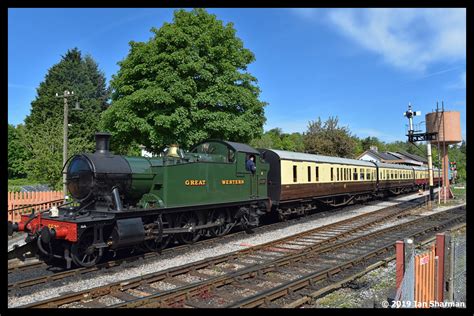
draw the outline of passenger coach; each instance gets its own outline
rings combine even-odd
[[[345,205],[353,201],[364,201],[374,197],[413,191],[420,187],[426,186],[428,174],[426,168],[366,161],[287,151],[268,149],[259,149],[262,158],[270,164],[270,170],[268,174],[268,194],[272,202],[273,207],[278,211],[279,217],[283,219],[292,214],[301,215],[319,205],[340,206]]]
[[[371,198],[376,190],[376,180],[377,168],[376,163],[358,160],[278,150],[264,149],[259,149],[264,159],[270,164],[270,170],[268,176],[268,193],[273,205],[277,207],[281,217],[287,216],[293,213],[300,214],[312,208],[319,203],[334,206],[344,205],[353,200],[365,200]]]

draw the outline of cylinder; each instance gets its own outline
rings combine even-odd
[[[437,133],[437,141],[446,143],[447,144],[453,144],[458,143],[462,141],[461,129],[460,124],[460,112],[452,111],[446,111],[442,112],[440,111],[426,114],[426,131],[429,133]]]

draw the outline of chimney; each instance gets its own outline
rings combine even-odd
[[[370,150],[375,151],[373,152],[378,152],[378,147],[376,146],[370,146]]]
[[[109,150],[110,140],[111,134],[110,134],[106,132],[100,132],[95,134],[96,144],[96,149],[95,153],[100,154],[109,154]]]

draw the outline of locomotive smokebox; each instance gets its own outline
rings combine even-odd
[[[104,132],[100,132],[95,134],[96,144],[96,152],[94,153],[101,154],[109,154],[110,139],[111,135],[112,134]]]

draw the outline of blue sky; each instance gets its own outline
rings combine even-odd
[[[232,22],[245,47],[255,53],[256,61],[249,66],[249,71],[257,78],[261,91],[261,100],[269,103],[265,110],[267,120],[264,130],[279,127],[285,132],[305,132],[309,120],[326,119],[330,116],[338,116],[341,124],[348,127],[352,133],[360,137],[374,136],[384,141],[407,140],[405,135],[407,120],[403,115],[409,102],[424,115],[414,120],[416,124],[425,120],[423,116],[436,108],[436,101],[444,100],[445,109],[461,112],[462,135],[466,139],[466,9],[276,9],[256,8],[252,9],[207,9],[226,23]],[[29,113],[39,85],[50,67],[58,62],[69,48],[78,47],[83,53],[91,55],[109,80],[118,70],[117,62],[125,58],[129,50],[129,41],[146,41],[152,37],[151,27],[159,27],[165,22],[172,22],[173,9],[9,9],[8,18],[8,122],[15,125],[22,123]]]

